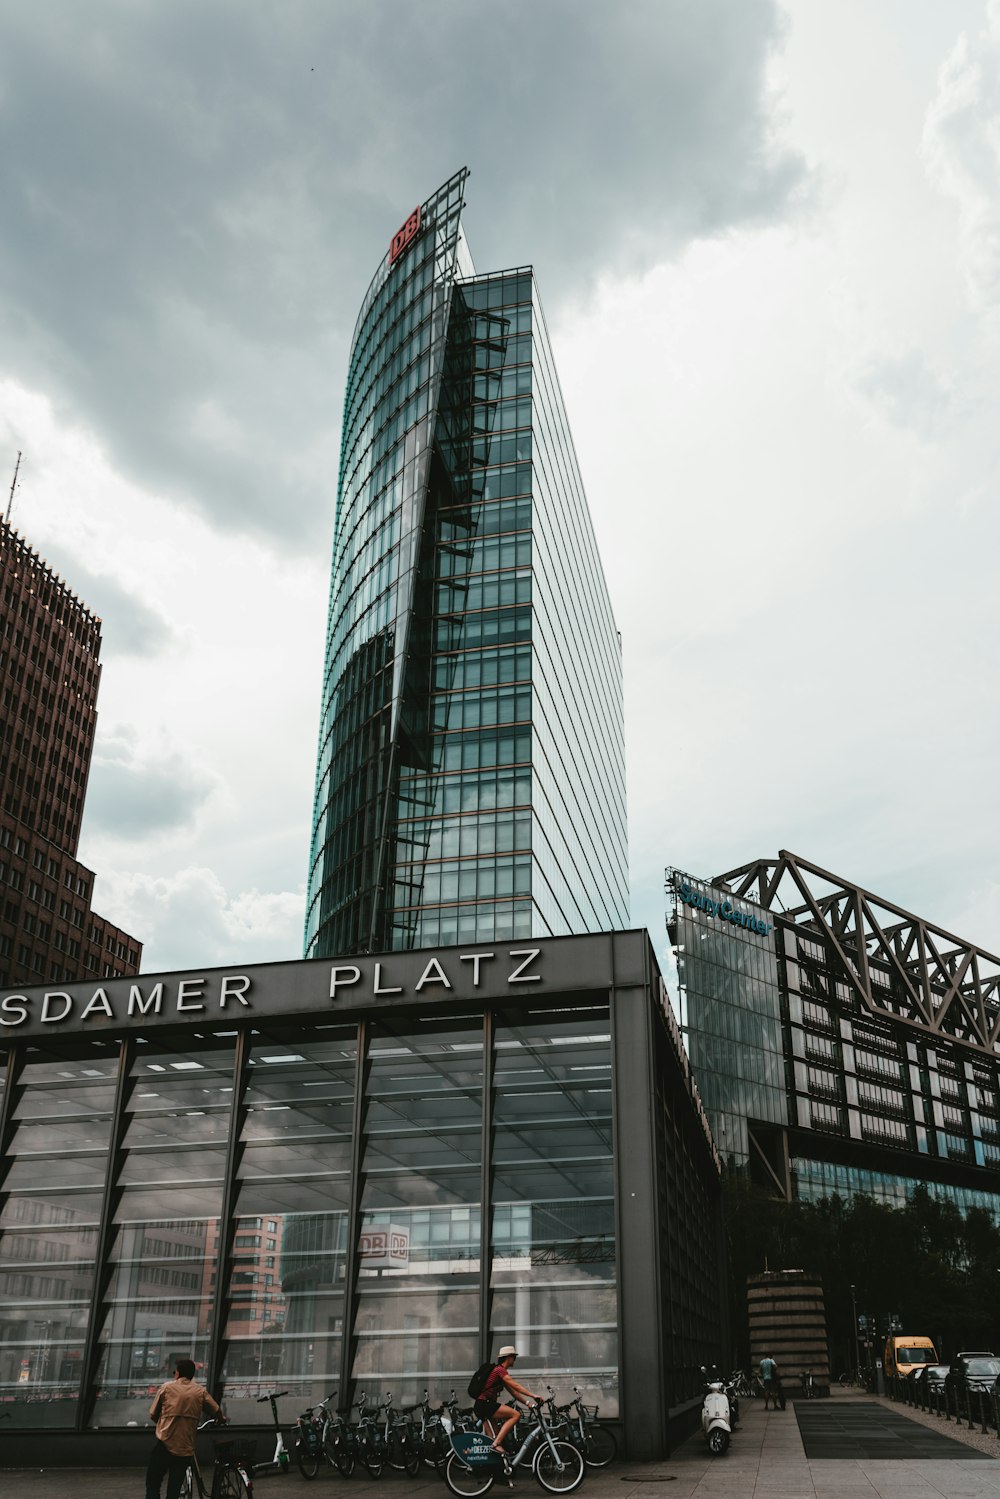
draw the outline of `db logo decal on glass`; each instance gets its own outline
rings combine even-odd
[[[391,266],[399,256],[403,252],[419,231],[421,220],[421,210],[419,205],[413,211],[402,226],[392,238],[390,245],[389,260]]]

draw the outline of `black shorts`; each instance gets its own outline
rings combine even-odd
[[[499,1408],[500,1402],[491,1400],[477,1399],[474,1403],[474,1414],[479,1420],[491,1419]]]

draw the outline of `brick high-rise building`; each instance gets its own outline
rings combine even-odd
[[[76,859],[95,730],[101,636],[100,621],[9,525],[0,521],[0,987],[138,973],[142,944],[91,910],[94,873]]]

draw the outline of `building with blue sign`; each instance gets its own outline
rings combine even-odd
[[[410,214],[392,239],[361,306],[352,347],[345,399],[304,949],[313,956],[617,929],[629,921],[621,653],[532,269],[476,274],[460,223],[467,173],[462,170]]]
[[[788,1200],[860,1194],[899,1205],[920,1185],[961,1208],[984,1207],[1000,1225],[1000,958],[785,850],[705,882],[668,869],[668,925],[677,961],[681,1018],[693,1069],[723,1162]]]

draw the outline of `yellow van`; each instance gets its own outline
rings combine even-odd
[[[927,1336],[903,1335],[890,1334],[886,1340],[883,1363],[884,1373],[887,1378],[896,1376],[905,1377],[923,1365],[939,1363],[938,1357],[932,1341]]]

